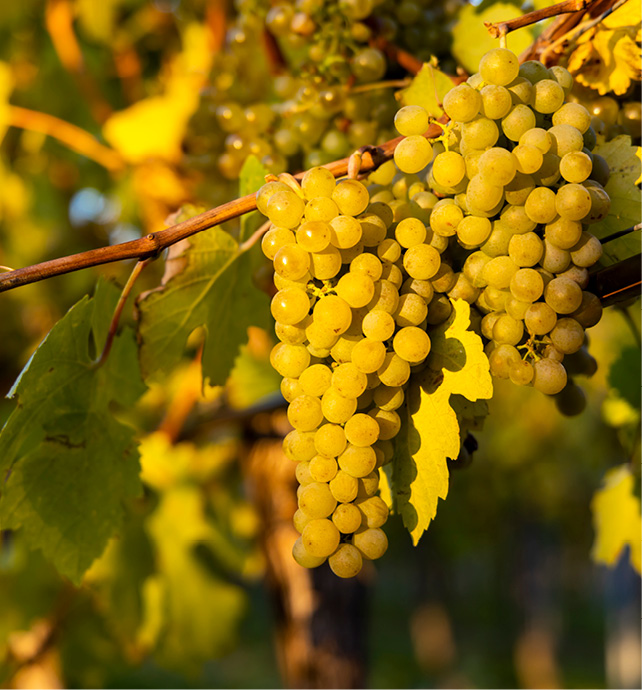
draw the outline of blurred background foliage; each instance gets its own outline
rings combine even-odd
[[[634,304],[611,309],[589,336],[599,371],[587,382],[588,407],[580,417],[564,419],[543,395],[499,383],[471,466],[452,473],[451,491],[429,532],[414,550],[397,517],[389,521],[390,550],[374,571],[367,572],[369,682],[375,687],[640,687],[639,578],[630,563],[625,534],[606,555],[610,568],[590,561],[597,548],[591,503],[608,469],[630,464],[639,496],[639,308]],[[278,401],[278,380],[268,363],[272,335],[253,328],[226,386],[201,388],[201,337],[194,333],[185,360],[148,389],[134,410],[117,412],[140,433],[144,495],[128,504],[126,524],[77,588],[59,576],[38,552],[28,551],[19,533],[3,533],[0,554],[0,682],[10,687],[281,687],[273,640],[274,613],[264,584],[265,562],[259,545],[260,519],[252,503],[243,459],[256,438],[283,434],[287,426]],[[274,98],[270,63],[261,44],[238,35],[257,28],[232,23],[234,8],[216,0],[27,0],[0,4],[0,261],[11,268],[134,238],[164,227],[166,217],[187,202],[209,207],[237,196],[238,161],[226,156],[217,108],[227,98],[245,104]],[[5,395],[41,339],[75,301],[93,290],[98,274],[123,283],[130,266],[115,264],[62,276],[1,295],[0,313],[0,390]],[[481,8],[454,5],[445,9],[449,24],[419,58],[440,53],[445,71],[459,63],[469,64],[471,15],[480,27],[480,12],[505,19],[522,11],[516,4],[484,2]],[[157,286],[163,267],[153,265],[140,277],[137,291]],[[515,48],[528,46],[538,28],[520,33]],[[298,166],[325,161],[299,153]],[[326,147],[327,160],[337,157],[332,139]],[[11,407],[3,400],[0,413],[4,422]],[[388,139],[391,132],[382,126],[377,136]],[[616,525],[629,517],[609,514]],[[410,29],[403,39],[414,48]]]

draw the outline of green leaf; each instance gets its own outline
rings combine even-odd
[[[0,529],[22,529],[30,548],[40,549],[62,574],[79,584],[83,574],[104,549],[108,540],[122,523],[122,501],[140,493],[138,456],[134,431],[115,420],[112,405],[131,406],[145,390],[139,373],[135,340],[129,329],[115,338],[109,358],[101,368],[95,368],[90,351],[90,337],[94,338],[98,352],[104,341],[97,336],[105,333],[118,297],[118,291],[111,285],[100,282],[94,299],[84,298],[71,309],[46,337],[20,376],[9,395],[18,402],[0,435],[0,472],[8,474],[0,502]]]
[[[640,148],[631,145],[631,138],[627,135],[620,135],[610,141],[595,147],[594,153],[601,155],[608,162],[610,169],[610,178],[605,188],[611,200],[610,214],[602,221],[589,227],[590,232],[601,238],[613,233],[636,225],[641,222],[640,192],[637,186],[641,173]],[[605,255],[614,261],[619,261],[639,253],[641,248],[640,232],[635,232],[603,245]]]
[[[620,352],[618,357],[612,364],[608,376],[608,382],[611,387],[616,390],[620,397],[627,401],[633,408],[640,409],[640,381],[642,377],[640,355],[640,348],[631,346],[625,348]]]
[[[454,299],[452,314],[446,322],[431,332],[432,349],[427,361],[428,366],[407,389],[408,416],[402,423],[393,472],[393,493],[398,512],[416,545],[436,513],[438,498],[446,499],[448,489],[448,476],[447,459],[456,459],[460,449],[460,428],[455,410],[451,404],[451,394],[461,395],[470,401],[490,398],[493,390],[488,361],[484,353],[482,340],[470,329],[470,308],[467,302]]]
[[[498,40],[491,37],[483,22],[498,22],[505,21],[519,17],[523,14],[515,5],[504,2],[496,2],[481,11],[470,4],[463,7],[459,13],[459,20],[453,29],[453,44],[452,51],[453,55],[464,68],[471,74],[477,72],[480,59],[488,51],[498,46]],[[533,37],[532,33],[528,28],[524,28],[509,34],[507,47],[518,55],[532,44]]]
[[[181,358],[189,335],[198,327],[205,326],[207,336],[203,356],[203,375],[213,385],[224,384],[232,368],[240,347],[247,342],[247,328],[252,325],[268,328],[270,324],[269,298],[253,284],[251,276],[260,255],[260,248],[258,244],[249,251],[240,251],[237,242],[226,232],[217,227],[194,236],[171,253],[167,261],[166,276],[160,288],[141,295],[138,302],[140,323],[139,330],[141,361],[144,374],[148,377],[170,371]]]
[[[271,394],[278,393],[280,389],[281,376],[274,369],[267,358],[260,358],[253,354],[246,345],[240,348],[239,355],[235,361],[227,386],[227,397],[231,406],[238,409],[248,408]]]
[[[414,77],[409,87],[401,92],[401,105],[419,105],[425,108],[431,117],[438,118],[445,112],[441,106],[444,96],[454,87],[451,78],[429,63],[425,63],[418,74]]]
[[[260,162],[256,156],[251,155],[246,158],[240,173],[239,188],[239,193],[241,197],[254,193],[265,183],[265,177],[268,171]],[[243,215],[240,222],[240,238],[241,242],[245,241],[266,219],[257,211],[254,212]]]

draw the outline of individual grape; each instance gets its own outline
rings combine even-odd
[[[401,328],[393,338],[393,347],[396,354],[404,360],[410,363],[417,363],[423,361],[428,354],[431,346],[430,339],[426,332],[417,327],[411,326]]]
[[[330,227],[326,222],[320,221],[306,221],[300,225],[296,232],[296,241],[302,248],[311,253],[321,251],[329,245],[331,237],[331,232]]]
[[[370,446],[376,442],[379,436],[379,428],[376,422],[369,415],[358,413],[346,422],[344,429],[346,437],[349,443],[355,446],[360,447]]]
[[[355,504],[358,508],[362,516],[362,525],[372,529],[381,527],[387,520],[389,513],[389,509],[383,500],[378,496],[372,496],[361,500],[357,500]]]
[[[330,228],[330,241],[332,245],[338,248],[343,249],[351,248],[358,244],[362,237],[363,230],[359,221],[352,217],[347,215],[339,215],[331,220],[329,224]]]
[[[481,58],[479,66],[479,72],[485,82],[500,86],[504,86],[509,84],[518,76],[520,68],[519,61],[516,55],[510,51],[504,48],[496,48],[489,51]]]
[[[558,277],[549,282],[545,288],[544,297],[547,304],[559,314],[570,314],[580,307],[582,300],[582,290],[576,283],[568,278]]]
[[[502,200],[504,192],[502,186],[493,184],[486,179],[482,172],[471,179],[468,184],[466,191],[467,202],[475,209],[483,211],[490,211],[496,207]]]
[[[274,193],[269,199],[267,203],[266,214],[272,223],[277,226],[287,228],[294,228],[299,225],[301,219],[305,208],[304,201],[294,191],[288,190],[281,190]]]
[[[462,144],[467,148],[482,150],[494,145],[497,141],[499,137],[499,129],[496,123],[492,120],[481,116],[477,116],[472,120],[462,125]]]
[[[386,535],[380,528],[370,529],[369,528],[363,529],[363,528],[354,533],[352,544],[357,548],[364,558],[371,560],[375,560],[382,557],[385,553],[388,547],[388,541]]]
[[[404,138],[396,147],[394,153],[394,160],[400,171],[407,173],[416,173],[422,170],[431,162],[433,153],[431,144],[422,136],[418,135],[414,135]]]
[[[377,213],[366,212],[357,219],[361,225],[362,231],[362,235],[361,240],[366,247],[376,247],[386,237],[387,231],[387,226],[384,220]]]
[[[399,327],[417,326],[423,322],[427,315],[428,309],[425,300],[417,295],[411,293],[400,295],[399,305],[394,315],[394,319]]]
[[[539,170],[532,175],[533,179],[539,184],[543,186],[552,186],[559,180],[560,176],[559,168],[560,160],[559,156],[553,153],[548,153],[543,155],[543,161]]]
[[[520,145],[533,146],[539,149],[544,154],[548,153],[552,145],[552,140],[547,130],[536,127],[527,131],[520,137],[519,142]]]
[[[315,432],[311,431],[304,432],[304,431],[293,430],[286,435],[283,442],[283,449],[286,456],[290,459],[296,462],[308,462],[316,454],[315,450]]]
[[[365,477],[359,478],[358,482],[359,486],[357,497],[359,499],[364,499],[375,495],[379,487],[379,473],[375,470]],[[383,451],[375,446],[375,454],[380,455],[383,460],[384,455]]]
[[[343,248],[339,250],[341,255],[342,264],[350,264],[354,258],[355,258],[364,252],[364,246],[362,242],[361,242],[349,248]]]
[[[261,187],[257,193],[256,200],[257,208],[263,215],[267,216],[267,205],[271,197],[276,193],[281,191],[290,193],[293,191],[286,184],[277,181],[273,181],[265,184]]]
[[[332,554],[337,549],[340,539],[340,532],[330,519],[312,519],[304,528],[300,538],[303,546],[308,554],[321,558],[324,558]]]
[[[327,169],[322,167],[314,167],[307,171],[304,175],[301,181],[301,186],[304,196],[308,201],[319,197],[331,197],[336,185],[335,179],[331,172]]]
[[[563,88],[555,81],[551,79],[543,79],[538,81],[534,84],[533,91],[531,98],[531,105],[538,113],[548,114],[556,112],[563,104],[565,95]]]
[[[386,68],[386,61],[384,56],[378,49],[372,48],[366,48],[355,55],[351,62],[351,69],[353,74],[359,82],[371,82],[379,80],[384,76]]]
[[[331,481],[336,476],[338,469],[337,461],[332,457],[317,455],[309,462],[309,468],[310,474],[314,482],[324,483],[327,487],[327,482]]]
[[[538,390],[548,395],[553,395],[559,393],[565,386],[567,382],[567,375],[563,365],[559,362],[550,358],[544,358],[534,363],[534,374],[532,382],[534,387]]]
[[[567,154],[574,151],[581,151],[583,147],[583,138],[581,132],[576,128],[567,124],[555,125],[548,130],[548,133],[551,138],[552,143],[550,152],[555,154],[561,158]]]
[[[393,387],[402,386],[408,381],[410,374],[410,366],[408,362],[395,353],[386,353],[383,364],[376,372],[382,384]]]
[[[449,199],[445,199],[437,203],[430,214],[430,226],[434,233],[446,237],[455,235],[459,224],[463,218],[463,213],[461,209]]]
[[[352,358],[355,365],[359,370],[367,374],[376,372],[382,365],[385,359],[386,349],[382,342],[376,341],[368,338],[364,338],[356,343],[352,351]]]
[[[513,318],[517,320],[523,320],[529,307],[531,306],[531,303],[518,300],[512,295],[505,301],[505,311]]]
[[[600,320],[603,312],[603,308],[601,302],[597,296],[587,291],[583,291],[582,296],[582,301],[577,310],[571,313],[572,317],[585,328],[590,328],[597,324]]]
[[[292,345],[285,343],[278,343],[272,350],[270,356],[270,361],[274,369],[276,369],[281,376],[291,378],[298,378],[302,372],[306,369],[310,362],[310,355],[305,346],[301,345]]]
[[[301,534],[305,526],[312,519],[299,509],[297,509],[293,516],[293,525],[299,534]]]
[[[546,303],[542,302],[538,302],[531,305],[528,309],[525,315],[524,320],[526,328],[531,334],[539,336],[549,333],[554,327],[557,321],[557,315],[554,309]]]
[[[361,339],[358,335],[350,335],[346,334],[340,337],[339,338],[336,343],[331,349],[331,355],[335,362],[342,363],[346,363],[352,361],[352,351],[357,342]]]
[[[273,263],[275,271],[283,278],[289,280],[297,280],[303,278],[310,268],[310,256],[307,251],[295,244],[288,244],[281,247],[274,256]]]
[[[360,571],[362,567],[362,556],[360,551],[354,546],[345,542],[339,546],[335,552],[329,557],[328,562],[331,569],[334,574],[341,578],[348,578],[355,577]]]
[[[338,335],[344,333],[350,326],[352,319],[352,313],[350,307],[347,302],[340,297],[332,295],[326,295],[316,302],[313,311],[313,317],[320,326]]]
[[[502,379],[508,379],[510,371],[514,365],[520,362],[521,360],[518,350],[513,345],[505,344],[500,344],[492,350],[489,356],[490,373],[495,377]]]
[[[589,274],[587,269],[577,266],[573,264],[567,269],[559,275],[564,277],[568,277],[575,282],[584,290],[588,286],[589,278]]]
[[[531,383],[534,375],[534,370],[532,364],[525,360],[519,360],[521,361],[512,363],[509,368],[509,377],[512,383],[518,385],[525,386]]]
[[[603,252],[602,246],[599,239],[587,232],[582,232],[581,236],[577,243],[570,250],[570,255],[573,262],[576,266],[588,268],[594,265],[600,258]]]
[[[378,257],[369,253],[362,253],[353,259],[350,265],[350,272],[357,275],[363,275],[369,277],[372,281],[376,281],[382,276],[382,264]]]
[[[547,187],[536,187],[529,195],[524,206],[525,213],[531,220],[539,224],[546,223],[550,223],[557,217],[557,202],[555,192]]]
[[[546,239],[552,244],[562,249],[570,249],[578,243],[582,233],[582,225],[577,221],[568,220],[564,218],[559,218],[554,222],[546,225],[545,232]]]
[[[571,354],[578,351],[582,346],[584,342],[584,327],[573,318],[565,317],[558,320],[555,326],[551,331],[549,335],[552,343],[558,350],[564,354]]]
[[[544,79],[550,79],[551,75],[550,71],[539,61],[535,60],[531,60],[523,62],[519,67],[519,76],[525,78],[533,84],[535,84]]]
[[[481,112],[484,117],[495,120],[503,118],[510,110],[512,106],[512,102],[511,93],[503,86],[490,84],[485,86],[481,89],[480,94],[482,99]]]
[[[299,383],[303,394],[320,397],[330,387],[332,379],[332,372],[330,368],[323,364],[313,364],[303,371],[299,377]]]
[[[515,272],[510,281],[510,290],[513,296],[517,299],[524,302],[534,302],[542,296],[544,289],[544,283],[543,279],[539,273],[531,268],[522,268]]]
[[[288,420],[293,427],[299,431],[310,431],[317,428],[321,424],[324,414],[321,403],[318,398],[307,395],[301,395],[296,398],[289,404],[287,414]]]
[[[502,225],[509,227],[515,234],[524,234],[536,229],[537,224],[528,217],[523,206],[517,206],[508,204],[502,210],[500,219]]]
[[[345,398],[352,399],[356,399],[366,390],[367,382],[366,374],[359,370],[355,364],[351,362],[346,362],[338,365],[331,374],[331,384],[338,393]]]
[[[375,287],[372,279],[364,275],[350,272],[341,277],[338,282],[336,287],[337,295],[353,308],[358,308],[363,307],[370,303],[374,295]]]
[[[377,255],[382,262],[396,262],[401,256],[401,247],[397,241],[391,238],[386,238],[381,242],[377,248]]]
[[[303,393],[298,379],[294,378],[286,378],[281,379],[280,389],[283,396],[287,402],[290,402]]]
[[[466,166],[465,161],[461,154],[454,151],[444,151],[436,156],[433,162],[432,171],[433,176],[437,183],[446,187],[454,187],[460,183],[464,178],[466,174]]]
[[[294,560],[301,566],[307,568],[314,568],[319,566],[325,562],[327,556],[320,557],[314,556],[308,552],[304,545],[301,537],[298,537],[293,546],[292,553]]]
[[[362,521],[362,514],[358,507],[352,503],[341,503],[336,508],[332,516],[332,521],[342,534],[351,534],[361,527]]]
[[[524,174],[529,174],[534,173],[541,168],[543,161],[543,153],[538,147],[527,144],[520,144],[513,149],[512,153],[516,160],[517,171]]]
[[[337,205],[341,213],[348,216],[356,216],[365,211],[369,203],[369,195],[367,189],[362,183],[357,180],[351,179],[345,179],[338,182],[332,193],[332,198]]]
[[[391,314],[379,309],[369,311],[364,318],[362,324],[363,334],[371,340],[379,341],[383,342],[392,337],[395,329],[395,321]]]
[[[555,201],[555,206],[558,214],[564,218],[570,220],[581,221],[588,215],[591,209],[591,198],[587,189],[581,185],[577,184],[567,184],[560,188],[557,193]]]
[[[311,199],[307,202],[304,213],[305,219],[309,221],[319,221],[327,223],[338,215],[339,215],[339,210],[332,198],[320,196]]]
[[[415,105],[411,105],[400,108],[394,118],[394,125],[400,135],[405,136],[421,135],[427,130],[429,123],[429,117],[428,113],[423,107]]]
[[[430,302],[428,315],[426,320],[429,325],[435,326],[445,322],[450,317],[452,310],[452,306],[450,301],[446,295],[438,295]]]
[[[295,235],[291,230],[284,228],[273,227],[263,236],[261,244],[263,253],[268,259],[272,260],[280,248],[286,245],[295,243]]]
[[[376,463],[376,455],[372,447],[368,446],[360,447],[348,444],[346,448],[338,458],[339,467],[345,472],[355,478],[364,477],[374,470]]]
[[[533,176],[517,172],[512,180],[504,189],[505,200],[509,204],[517,206],[523,206],[531,192],[536,186]]]
[[[367,413],[374,418],[379,426],[379,437],[382,441],[393,439],[398,433],[401,426],[401,421],[399,416],[395,411],[385,410],[375,408]]]
[[[319,349],[325,349],[330,348],[336,343],[338,338],[337,334],[325,326],[322,326],[319,321],[312,320],[305,329],[305,334],[310,346]]]
[[[513,107],[510,111],[501,121],[502,129],[506,137],[512,141],[518,142],[524,133],[536,126],[536,119],[532,109],[525,105],[519,104]]]
[[[352,501],[357,497],[358,491],[358,479],[342,469],[340,469],[335,477],[329,483],[329,487],[332,494],[339,503],[348,503]]]
[[[585,224],[590,224],[598,222],[606,218],[610,212],[611,202],[607,192],[602,188],[592,184],[593,180],[586,180],[584,186],[588,189],[591,200],[591,209],[589,213],[583,220]]]
[[[373,398],[376,406],[385,411],[393,411],[398,409],[403,404],[405,397],[404,390],[400,387],[392,387],[381,385],[375,389]]]
[[[533,87],[531,81],[519,76],[505,87],[509,91],[513,105],[526,105],[530,104]]]
[[[342,261],[341,255],[338,249],[334,246],[330,245],[320,252],[316,252],[310,255],[310,259],[311,263],[310,270],[313,276],[319,280],[327,280],[337,275],[341,269]]]
[[[571,257],[568,251],[560,248],[553,244],[545,237],[544,242],[544,251],[543,256],[540,262],[542,267],[549,272],[556,274],[563,272],[568,268],[571,262]]]
[[[460,243],[467,248],[477,247],[483,244],[488,238],[491,232],[492,228],[491,222],[486,218],[475,216],[465,216],[457,226],[457,237]]]
[[[499,256],[492,259],[486,264],[482,270],[482,278],[486,284],[499,289],[503,289],[508,288],[512,278],[518,270],[518,267],[509,256]]]
[[[567,69],[559,65],[552,65],[549,69],[553,79],[557,81],[564,90],[566,97],[569,94],[573,87],[574,81],[573,77]]]
[[[303,289],[295,288],[287,288],[276,293],[271,302],[271,313],[277,322],[287,325],[293,325],[300,322],[307,316],[310,306],[310,302],[308,296]]]
[[[514,346],[518,344],[521,340],[524,332],[524,325],[522,321],[518,321],[505,313],[498,317],[493,327],[492,334],[493,339],[496,343]]]
[[[557,111],[553,113],[552,119],[553,125],[569,125],[574,127],[583,134],[589,129],[591,122],[591,116],[587,109],[582,105],[578,103],[566,103],[560,107]]]
[[[463,122],[467,122],[473,119],[478,113],[481,107],[482,102],[481,95],[468,84],[463,83],[451,89],[444,97],[443,102],[444,109],[449,118],[454,121]]]
[[[336,424],[343,424],[355,413],[357,406],[356,398],[346,398],[339,393],[337,389],[331,386],[322,396],[320,403],[323,415],[329,422]]]
[[[573,151],[563,156],[560,162],[560,171],[561,175],[567,182],[574,183],[580,183],[584,181],[591,175],[592,167],[592,158],[583,152]]]
[[[454,285],[449,290],[447,294],[451,300],[458,299],[462,299],[472,305],[478,298],[480,293],[480,290],[472,285],[468,279],[462,272],[459,272],[454,274],[456,279]]]
[[[581,414],[584,410],[586,406],[586,395],[580,386],[569,380],[564,388],[554,398],[556,406],[559,412],[566,416],[575,416]]]

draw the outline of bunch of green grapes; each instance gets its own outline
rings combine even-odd
[[[426,186],[442,198],[431,206],[429,224],[433,232],[450,238],[451,247],[445,255],[457,280],[456,294],[474,304],[482,317],[479,329],[488,343],[486,347],[492,374],[555,396],[560,410],[568,414],[581,412],[585,396],[569,376],[563,362],[574,355],[574,372],[585,360],[587,374],[593,367],[582,351],[586,329],[598,323],[602,312],[600,300],[587,290],[589,269],[602,257],[601,242],[587,230],[588,226],[605,218],[611,205],[604,187],[610,173],[605,159],[591,153],[596,141],[589,111],[580,104],[565,102],[574,82],[567,70],[558,66],[549,69],[535,60],[520,65],[516,56],[504,47],[488,51],[481,61],[479,71],[444,97],[444,109],[450,120],[441,142],[433,146],[422,136],[428,124],[427,112],[415,105],[400,109],[395,119],[399,131],[405,137],[395,151],[395,163],[403,173],[419,173],[432,161],[426,176]],[[415,183],[415,202],[430,194]]]

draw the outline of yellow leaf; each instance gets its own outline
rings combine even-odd
[[[436,514],[438,498],[446,499],[448,490],[448,476],[447,459],[456,459],[460,449],[460,429],[456,413],[451,404],[451,394],[461,395],[470,401],[491,398],[493,389],[488,363],[480,337],[470,330],[470,306],[464,300],[454,300],[452,314],[445,323],[431,332],[432,349],[427,361],[428,366],[409,387],[407,393],[408,418],[404,422],[399,436],[398,451],[393,470],[394,494],[395,502],[415,545]]]
[[[444,97],[453,87],[452,79],[431,64],[425,63],[418,74],[414,77],[409,87],[399,93],[402,105],[421,105],[433,118],[439,118],[443,113],[442,103]]]
[[[595,539],[592,551],[592,558],[597,562],[612,566],[616,564],[623,549],[629,544],[631,565],[640,573],[642,572],[641,554],[642,534],[642,518],[640,512],[640,501],[633,493],[634,479],[628,466],[624,465],[608,471],[604,478],[604,485],[594,496],[591,504],[595,533]]]

